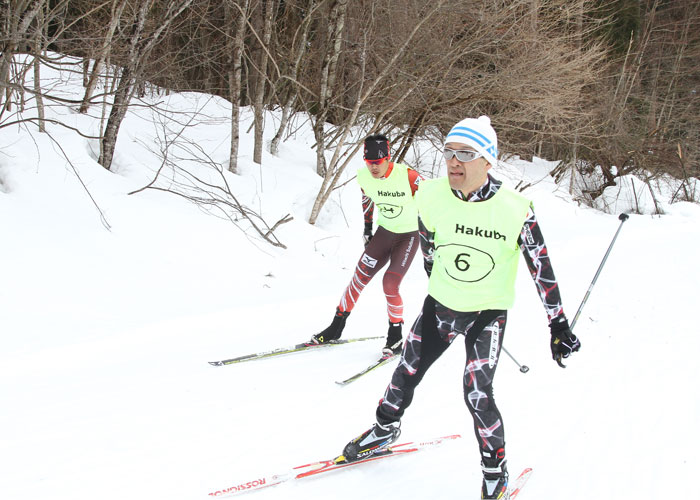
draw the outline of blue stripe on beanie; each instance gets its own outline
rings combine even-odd
[[[481,153],[492,165],[496,165],[498,160],[497,137],[495,130],[491,126],[489,117],[485,116],[481,116],[477,119],[471,118],[465,118],[453,126],[445,139],[445,143],[453,141],[464,143],[469,145]]]
[[[455,126],[450,132],[447,137],[447,139],[453,136],[458,136],[470,138],[482,146],[486,146],[491,144],[491,141],[482,134],[475,130],[467,127],[459,127]],[[462,131],[468,132],[466,133],[460,131]]]

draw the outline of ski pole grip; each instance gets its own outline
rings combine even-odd
[[[624,222],[629,219],[629,215],[625,213],[621,213],[618,218],[620,221]]]

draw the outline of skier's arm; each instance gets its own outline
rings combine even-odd
[[[560,361],[580,349],[581,345],[580,341],[572,332],[564,314],[558,285],[551,264],[543,236],[534,213],[534,209],[530,206],[527,218],[523,226],[518,242],[527,264],[529,270],[538,290],[539,294],[548,316],[551,337],[550,346],[553,359],[562,367],[566,366]]]
[[[532,206],[531,206],[526,220],[522,228],[518,243],[547,314],[550,323],[565,320],[559,288],[550,261],[546,245]]]
[[[415,196],[416,191],[418,190],[419,184],[424,179],[418,172],[411,168],[408,168],[407,172],[408,172],[409,185],[410,185],[412,193]]]
[[[373,233],[373,223],[374,203],[371,198],[366,195],[362,189],[362,205],[364,217],[364,228],[363,235],[365,246],[368,244],[372,237]]]
[[[424,261],[424,268],[429,278],[431,273],[433,264],[433,257],[435,249],[434,238],[435,233],[428,230],[419,216],[418,221],[421,249]]]

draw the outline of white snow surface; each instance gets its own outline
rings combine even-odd
[[[151,182],[161,164],[158,139],[183,129],[172,120],[196,124],[182,134],[222,166],[228,161],[230,105],[220,99],[194,93],[147,96],[143,101],[158,104],[159,111],[133,107],[122,126],[112,172],[95,163],[98,143],[52,123],[42,135],[33,123],[0,128],[0,498],[6,500],[198,499],[267,474],[338,455],[347,442],[370,426],[395,364],[385,366],[345,388],[334,384],[374,361],[384,342],[377,340],[218,368],[206,362],[302,342],[326,326],[363,250],[360,192],[355,180],[335,191],[314,227],[307,222],[320,185],[309,124],[298,117],[277,158],[264,151],[262,167],[252,162],[252,113],[245,109],[241,120],[240,174],[225,176],[238,201],[261,215],[270,226],[289,213],[294,218],[275,231],[287,250],[263,242],[245,221],[232,222],[171,193],[148,189],[129,195]],[[682,202],[663,205],[664,215],[629,215],[574,330],[583,344],[562,370],[551,359],[546,315],[524,263],[519,268],[516,304],[509,314],[504,346],[531,370],[524,374],[503,354],[493,387],[505,424],[510,477],[531,466],[535,471],[519,499],[658,499],[684,495],[700,465],[698,374],[699,332],[692,312],[699,288],[700,205]],[[462,439],[432,450],[294,482],[249,494],[260,499],[479,498],[481,476],[477,443],[462,392],[464,345],[459,339],[428,372],[402,422],[402,443],[461,433]],[[579,205],[547,174],[556,163],[515,159],[492,170],[508,184],[532,183],[524,192],[534,202],[569,316],[572,320],[620,223],[619,212],[608,214]],[[387,319],[380,274],[364,291],[344,330],[345,338],[386,334]],[[419,252],[401,287],[408,330],[418,313],[428,287]],[[56,103],[46,114],[93,136],[99,131],[99,105],[87,117]],[[80,74],[43,68],[44,84],[72,99],[81,99]],[[205,164],[179,159],[180,167],[217,179]],[[269,112],[264,128],[267,144],[275,132],[279,115]],[[170,188],[179,177],[166,167],[156,185]],[[363,161],[357,154],[344,176],[349,181]],[[21,116],[36,116],[31,99]],[[420,158],[437,158],[428,148]]]

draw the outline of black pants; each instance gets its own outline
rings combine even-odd
[[[458,335],[464,335],[467,356],[463,382],[465,402],[473,418],[475,434],[482,450],[498,450],[504,447],[504,430],[500,413],[494,401],[492,383],[500,354],[507,315],[505,310],[489,310],[474,312],[458,312],[447,308],[428,296],[425,300],[423,308],[406,341],[399,365],[396,369],[376,412],[378,422],[384,424],[400,420],[407,407],[411,404],[416,388],[429,368],[451,344]]]

